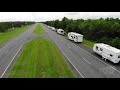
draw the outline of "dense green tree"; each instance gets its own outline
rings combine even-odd
[[[45,22],[44,23],[48,25],[51,25],[57,28],[61,28],[65,30],[67,32],[76,32],[84,35],[84,39],[85,38],[89,40],[101,43],[101,42],[104,43],[109,44],[118,48],[120,48],[120,22],[119,18],[108,18],[92,19],[88,19],[86,20],[82,19],[72,20],[74,19],[69,19],[65,17],[60,21],[58,20],[53,21],[49,21]]]
[[[17,27],[21,27],[21,26],[33,24],[35,22],[21,22],[17,21],[15,22],[0,22],[0,32],[4,32],[8,30],[10,28],[12,28],[15,27],[13,28]]]

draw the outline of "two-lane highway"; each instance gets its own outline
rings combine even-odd
[[[108,64],[106,64],[106,63],[102,61],[98,58],[94,56],[93,55],[82,48],[78,46],[69,40],[67,39],[63,36],[58,34],[54,31],[53,31],[47,27],[43,24],[42,25],[51,39],[52,40],[53,40],[58,47],[67,58],[74,67],[81,77],[86,78],[120,78],[120,71],[119,71],[113,67]]]

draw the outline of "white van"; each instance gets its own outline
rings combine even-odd
[[[69,32],[68,35],[68,37],[69,39],[74,41],[75,42],[82,42],[83,40],[83,35],[82,35],[78,33],[73,32]]]
[[[93,50],[94,52],[102,56],[102,59],[105,59],[106,62],[106,59],[109,60],[114,63],[119,63],[120,59],[120,50],[116,48],[106,44],[100,43],[96,43],[95,45],[94,43]]]
[[[62,29],[57,29],[57,33],[63,35],[64,35],[64,30]]]

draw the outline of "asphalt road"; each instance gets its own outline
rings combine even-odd
[[[46,32],[46,34],[36,35],[32,33],[37,24],[34,25],[26,31],[15,37],[10,40],[2,45],[0,45],[0,77],[2,78],[6,78],[8,75],[11,68],[16,61],[18,56],[21,52],[21,50],[24,44],[29,41],[37,37],[45,37],[51,39],[58,47],[61,51],[63,55],[67,58],[68,61],[73,67],[78,76],[78,77],[83,78],[120,78],[120,65],[115,65],[109,62],[106,62],[101,59],[102,58],[93,53],[92,49],[86,47],[80,44],[76,44],[73,42],[69,40],[65,37],[56,33],[57,32],[53,31],[47,27],[43,24],[42,25],[44,28]]]
[[[78,74],[79,74],[79,77],[84,78],[120,78],[120,67],[118,66],[116,66],[108,62],[103,61],[100,57],[93,53],[92,49],[86,47],[80,44],[76,44],[73,42],[69,40],[65,37],[56,33],[57,32],[53,31],[47,27],[43,24],[42,25],[49,36],[58,47],[68,60],[73,66]]]
[[[37,37],[47,37],[47,36],[43,34],[39,35],[37,35],[33,34],[33,32],[37,24],[34,24],[34,25],[24,32],[17,36],[11,39],[0,46],[0,76],[1,78],[5,78],[7,77],[12,66],[16,61],[19,53],[20,53],[22,48],[25,43]]]

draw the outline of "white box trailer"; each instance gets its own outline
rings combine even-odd
[[[50,28],[50,26],[47,27]]]
[[[75,32],[70,32],[69,31],[68,36],[69,39],[74,41],[75,42],[82,42],[83,40],[83,35]]]
[[[53,27],[50,28],[54,31],[55,31],[55,28]]]
[[[104,61],[109,60],[114,63],[119,63],[120,59],[120,50],[116,48],[106,44],[102,43],[96,43],[95,45],[94,43],[93,50],[94,52],[102,56],[103,57],[101,58],[106,60]]]
[[[64,35],[64,30],[62,29],[57,29],[57,33],[63,35]]]

